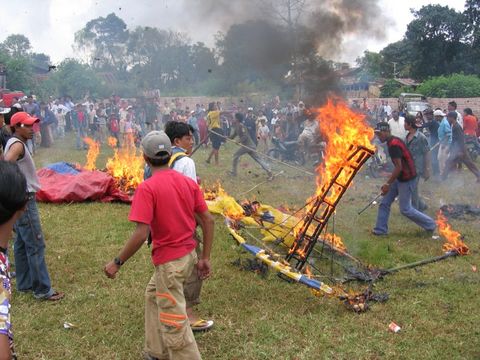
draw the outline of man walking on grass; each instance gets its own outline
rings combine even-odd
[[[239,160],[241,156],[247,154],[254,160],[267,172],[268,180],[272,180],[274,178],[269,165],[265,160],[261,158],[255,150],[255,145],[249,134],[249,132],[244,124],[244,117],[242,113],[236,113],[235,116],[233,125],[234,127],[234,133],[230,137],[231,140],[238,136],[240,142],[243,146],[238,149],[233,156],[232,169],[228,174],[232,176],[237,176],[237,169]]]
[[[397,196],[399,201],[400,210],[401,214],[408,218],[428,232],[433,232],[436,227],[435,221],[431,218],[423,213],[412,207],[412,194],[414,190],[416,178],[416,173],[414,161],[410,152],[404,142],[398,138],[391,135],[389,124],[385,122],[377,123],[375,132],[382,143],[386,142],[388,147],[388,151],[394,165],[394,169],[387,182],[381,188],[381,193],[384,196],[379,206],[376,224],[372,232],[373,235],[388,235],[388,222],[390,214],[391,206]]]
[[[145,359],[181,359],[190,360],[201,359],[187,316],[184,286],[196,263],[199,277],[206,280],[211,273],[210,256],[213,238],[214,221],[209,212],[201,191],[195,181],[167,167],[173,152],[170,140],[163,131],[153,131],[146,135],[141,144],[145,160],[152,170],[152,177],[140,184],[135,192],[128,220],[136,223],[136,228],[117,257],[106,265],[104,271],[108,277],[114,278],[122,265],[141,248],[150,231],[152,236],[152,261],[155,268],[154,273],[147,286],[145,294]],[[196,244],[194,234],[196,224],[195,215],[199,217],[203,224],[203,253],[198,261],[195,250]]]

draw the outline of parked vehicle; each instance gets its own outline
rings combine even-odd
[[[425,96],[421,94],[409,93],[401,93],[399,97],[398,104],[398,108],[400,112],[411,115],[415,116],[418,112],[422,112],[427,109],[431,109],[431,105],[428,102]]]
[[[0,97],[3,101],[3,105],[6,107],[10,107],[12,104],[13,98],[16,97],[20,99],[26,95],[23,92],[19,91],[10,91],[6,89],[0,89]]]

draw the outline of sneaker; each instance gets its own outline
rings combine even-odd
[[[375,236],[386,236],[389,234],[385,233],[379,233],[374,230],[371,230],[371,234]]]
[[[143,359],[146,360],[159,360],[158,358],[151,355],[145,352],[143,354]]]
[[[274,178],[274,177],[273,173],[269,172],[268,175],[267,179],[268,181],[272,181]]]
[[[236,177],[238,175],[232,171],[228,171],[227,174],[232,177]]]

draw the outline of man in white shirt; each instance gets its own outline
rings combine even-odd
[[[392,135],[399,138],[404,141],[407,134],[407,132],[404,127],[404,123],[405,121],[404,117],[399,116],[399,114],[397,110],[393,111],[392,112],[392,117],[388,122],[388,123],[390,127],[391,135]]]
[[[391,117],[389,116],[392,116],[392,109],[390,105],[389,106],[388,101],[385,101],[384,110],[385,113],[387,117],[387,119]]]
[[[462,128],[463,130],[463,115],[459,112],[457,110],[457,103],[454,101],[452,101],[447,104],[448,112],[452,112],[452,111],[457,113],[457,121]]]

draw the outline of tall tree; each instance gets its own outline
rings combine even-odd
[[[408,25],[406,35],[407,40],[411,42],[416,55],[412,64],[412,76],[422,79],[431,76],[458,72],[462,69],[468,72],[472,71],[464,56],[468,51],[468,46],[466,45],[468,38],[468,21],[465,15],[454,10],[447,6],[433,5],[427,5],[416,11],[412,11],[415,19]]]
[[[75,42],[77,49],[85,51],[89,57],[90,63],[96,67],[106,67],[110,66],[118,70],[125,69],[126,65],[124,58],[126,54],[128,36],[129,34],[125,22],[113,13],[104,17],[99,17],[88,22],[84,28],[78,31],[75,35]]]
[[[23,57],[27,56],[31,49],[31,45],[29,39],[25,35],[19,34],[12,34],[7,37],[1,44],[0,46],[2,50],[7,52],[10,56],[15,57]]]

